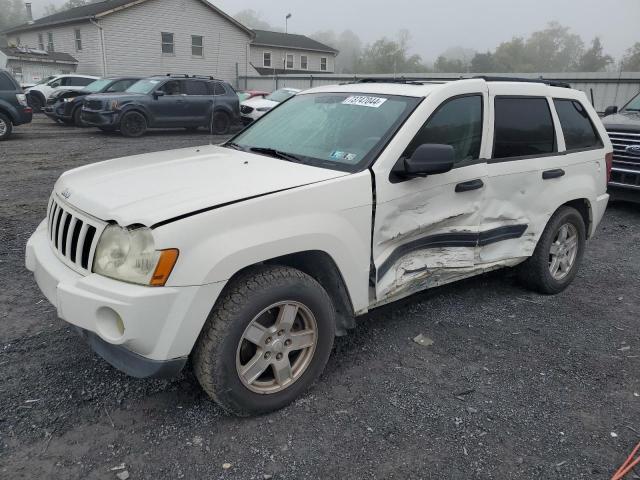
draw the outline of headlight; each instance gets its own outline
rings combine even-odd
[[[257,111],[262,112],[266,112],[270,110],[271,110],[272,107],[260,107],[262,108],[257,108]]]
[[[93,264],[93,272],[112,278],[132,283],[144,285],[161,286],[165,284],[178,257],[178,249],[172,249],[159,251],[155,250],[153,235],[149,228],[144,227],[129,229],[114,225],[110,225],[105,228],[100,238],[97,246]]]
[[[73,101],[76,98],[74,97],[66,97],[68,98],[63,98],[63,102],[65,102],[65,103]]]

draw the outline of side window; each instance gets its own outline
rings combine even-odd
[[[223,85],[222,84],[217,82],[217,83],[214,84],[214,95],[225,95],[226,93],[226,91]]]
[[[442,104],[430,117],[404,152],[403,157],[410,157],[421,144],[446,144],[454,147],[456,163],[479,158],[482,136],[483,103],[481,95],[470,95],[451,99]]]
[[[96,80],[82,77],[68,77],[66,82],[65,85],[70,86],[86,86]]]
[[[201,96],[205,95],[209,95],[209,92],[206,81],[191,80],[186,82],[186,95],[199,95]]]
[[[579,149],[602,146],[601,140],[594,127],[584,106],[579,102],[574,100],[554,99],[555,108],[559,118],[565,141],[567,150]]]
[[[181,82],[178,80],[172,80],[167,82],[158,89],[163,92],[167,95],[179,95],[182,93]]]
[[[493,158],[500,159],[527,156],[534,156],[556,152],[555,134],[550,109],[546,98],[536,97],[495,97],[495,118]]]

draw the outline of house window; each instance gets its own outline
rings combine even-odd
[[[307,70],[308,68],[308,57],[305,55],[301,55],[300,60],[300,68],[303,70]]]
[[[38,33],[38,46],[39,50],[45,50],[43,35],[42,33]]]
[[[293,69],[294,67],[294,55],[292,54],[287,54],[286,57],[286,69]]]
[[[54,52],[55,51],[54,46],[53,33],[51,32],[47,32],[47,51],[52,52]]]
[[[82,49],[81,29],[75,29],[75,43],[76,51],[81,51]]]
[[[174,54],[174,33],[163,32],[161,33],[162,49],[162,54]]]
[[[320,62],[320,70],[323,71],[327,71],[327,58],[325,57],[321,57]]]
[[[195,56],[199,57],[203,57],[203,36],[199,36],[193,35],[191,36],[192,42],[192,55]]]
[[[272,61],[271,52],[263,52],[263,67],[269,67],[269,69],[272,65]]]

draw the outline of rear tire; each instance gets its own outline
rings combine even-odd
[[[265,265],[250,269],[228,285],[211,312],[197,342],[193,356],[194,371],[203,389],[224,409],[239,416],[261,414],[282,408],[297,398],[320,376],[330,355],[335,334],[335,311],[328,295],[319,283],[301,271],[287,267]]]
[[[120,131],[123,136],[134,138],[143,136],[147,129],[147,122],[145,117],[142,113],[135,111],[131,111],[124,114],[120,122]]]
[[[582,216],[575,208],[564,206],[555,212],[549,221],[531,257],[518,267],[518,277],[522,284],[528,288],[543,294],[556,294],[562,292],[574,279],[580,266],[584,251],[586,240],[586,227]]]
[[[4,141],[4,140],[8,139],[12,132],[12,128],[13,126],[10,118],[4,114],[0,113],[0,141]]]
[[[210,130],[213,134],[220,135],[224,135],[228,133],[230,129],[231,125],[231,120],[228,114],[224,112],[220,111],[214,113],[211,121]]]

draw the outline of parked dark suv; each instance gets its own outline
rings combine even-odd
[[[605,116],[602,121],[608,133],[614,148],[612,170],[609,185],[613,198],[640,202],[640,93],[619,110],[616,106],[605,109]]]
[[[81,119],[81,109],[85,98],[88,95],[99,93],[120,93],[126,91],[128,88],[141,79],[141,77],[111,77],[98,79],[84,87],[71,88],[55,91],[47,100],[44,110],[45,115],[54,120],[76,125],[80,127],[85,125]]]
[[[32,122],[32,109],[28,106],[26,97],[22,89],[19,84],[7,70],[0,69],[0,141],[5,140],[9,137],[14,126]]]
[[[226,82],[209,77],[178,75],[150,77],[139,81],[121,94],[102,94],[90,95],[85,98],[81,116],[82,121],[88,125],[97,127],[107,131],[119,130],[124,136],[133,137],[142,136],[148,128],[186,128],[193,131],[200,127],[205,127],[217,134],[227,134],[232,126],[240,124],[239,99],[233,88]]]

